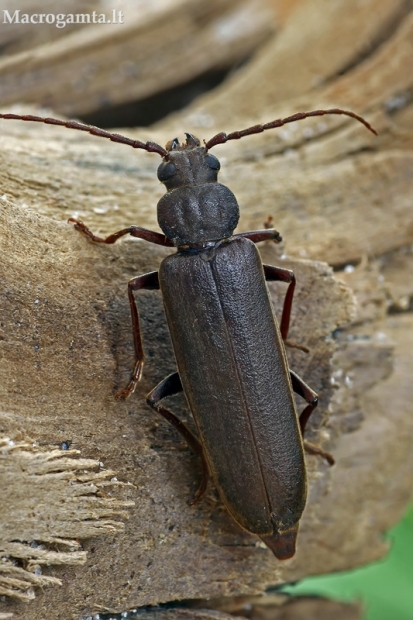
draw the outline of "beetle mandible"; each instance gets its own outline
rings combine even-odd
[[[70,218],[76,228],[94,242],[111,244],[127,234],[164,246],[176,247],[177,251],[163,260],[159,270],[132,279],[128,285],[135,353],[135,367],[128,387],[116,394],[116,398],[127,398],[133,393],[141,377],[144,359],[137,308],[133,293],[141,289],[161,289],[178,370],[160,383],[146,396],[148,405],[172,423],[202,460],[203,479],[192,503],[197,502],[205,493],[209,474],[213,478],[222,499],[230,513],[240,526],[259,537],[280,560],[294,556],[299,522],[305,506],[307,491],[304,451],[323,456],[331,465],[334,461],[329,454],[303,440],[305,426],[318,401],[317,395],[301,378],[288,368],[284,345],[287,340],[295,282],[294,274],[289,270],[262,264],[255,243],[265,240],[282,241],[279,233],[273,229],[234,234],[239,218],[237,199],[227,187],[217,182],[220,161],[208,152],[214,146],[313,116],[341,114],[355,118],[376,134],[375,130],[361,117],[351,111],[337,109],[304,112],[228,134],[219,133],[202,146],[197,138],[187,133],[184,145],[175,138],[164,147],[152,142],[142,142],[74,121],[65,121],[28,115],[0,114],[0,118],[41,122],[76,129],[161,155],[163,160],[158,169],[158,177],[168,191],[158,202],[158,223],[164,235],[132,225],[105,238],[97,237],[80,221]],[[164,407],[161,400],[183,391],[199,432],[197,437],[170,411]],[[280,325],[277,323],[265,280],[277,280],[288,284]],[[299,416],[296,410],[293,391],[302,396],[308,404]]]

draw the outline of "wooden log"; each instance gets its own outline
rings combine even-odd
[[[94,230],[115,230],[132,222],[152,227],[154,203],[159,192],[155,185],[153,157],[101,142],[56,128],[10,123],[3,128],[2,189],[8,198],[2,205],[2,275],[7,296],[3,304],[3,374],[9,379],[3,383],[4,428],[17,442],[29,438],[47,451],[68,439],[84,458],[94,458],[113,470],[117,479],[135,485],[118,499],[135,501],[125,532],[81,542],[91,560],[74,571],[54,567],[45,572],[63,580],[63,587],[37,596],[30,606],[31,619],[58,608],[66,614],[121,609],[169,600],[261,591],[268,584],[299,578],[307,574],[343,568],[378,557],[384,549],[380,533],[401,514],[411,477],[394,475],[409,462],[403,443],[388,462],[388,475],[398,479],[382,517],[372,526],[365,518],[376,511],[379,491],[386,497],[383,475],[370,479],[375,449],[370,443],[371,429],[363,419],[361,400],[370,387],[381,385],[391,371],[390,343],[374,337],[386,309],[363,316],[363,338],[347,330],[333,341],[330,334],[349,323],[355,308],[349,290],[333,279],[331,271],[320,262],[281,259],[278,247],[265,243],[263,253],[264,261],[294,267],[299,281],[290,337],[312,348],[309,356],[293,350],[290,363],[320,394],[322,404],[311,426],[310,438],[341,455],[333,471],[317,459],[309,458],[310,499],[301,528],[297,558],[282,565],[230,520],[211,485],[206,501],[191,509],[186,503],[199,481],[199,466],[178,436],[145,407],[143,397],[155,383],[175,368],[158,294],[143,293],[140,302],[147,360],[144,378],[135,396],[127,403],[115,403],[113,393],[127,381],[133,357],[125,284],[131,276],[154,269],[167,251],[132,241],[109,247],[93,246],[63,221],[81,204],[83,217]],[[395,411],[399,425],[378,438],[382,443],[381,454],[396,441],[396,435],[409,436],[405,410]],[[362,470],[374,499],[365,504],[366,487],[347,488],[349,466],[352,479],[359,479]],[[375,280],[366,276],[358,287],[367,299],[377,298]],[[363,448],[354,464],[341,449],[348,435],[352,451]],[[273,286],[278,313],[281,305],[280,287]],[[187,418],[186,406],[181,401],[173,408]],[[354,524],[348,537],[350,517],[365,512]],[[387,415],[382,404],[374,413],[380,420]],[[68,599],[66,587],[77,593]]]

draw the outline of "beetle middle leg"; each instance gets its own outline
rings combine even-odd
[[[287,291],[285,296],[280,326],[281,335],[285,345],[290,347],[299,349],[307,353],[310,352],[308,348],[291,341],[287,340],[290,322],[292,304],[296,283],[295,275],[291,270],[264,264],[263,266],[265,277],[267,281],[279,281],[288,283]]]
[[[183,390],[180,378],[177,371],[167,377],[156,386],[146,397],[146,401],[149,406],[160,414],[175,427],[184,438],[192,450],[201,457],[203,476],[199,487],[190,503],[192,505],[198,502],[205,494],[209,477],[209,469],[203,448],[201,444],[197,438],[177,416],[163,406],[160,401],[166,397],[175,395]]]
[[[318,404],[318,396],[294,371],[290,370],[290,375],[294,392],[301,396],[308,404],[299,416],[299,421],[301,433],[304,439],[305,427],[311,415],[317,406]],[[304,447],[307,452],[312,454],[321,456],[323,458],[332,466],[335,462],[333,456],[329,453],[316,446],[311,443],[304,440]]]
[[[133,292],[141,289],[154,290],[159,289],[159,281],[158,272],[154,271],[137,277],[128,282],[128,295],[131,313],[133,335],[135,354],[135,364],[131,379],[127,387],[123,390],[116,393],[115,397],[118,401],[121,398],[128,398],[134,391],[142,375],[144,356],[140,331],[139,316],[137,307]]]

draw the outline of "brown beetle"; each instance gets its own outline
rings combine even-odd
[[[147,403],[176,427],[202,459],[203,479],[193,501],[198,501],[205,492],[210,473],[228,510],[241,527],[260,537],[280,560],[294,556],[299,521],[305,506],[307,491],[304,449],[334,462],[331,455],[302,440],[307,421],[317,404],[317,395],[288,366],[284,345],[287,339],[295,281],[294,274],[289,270],[262,264],[255,243],[267,239],[282,240],[274,228],[233,235],[240,215],[237,200],[230,190],[217,182],[220,163],[209,151],[213,146],[312,116],[343,114],[354,118],[376,133],[364,119],[349,111],[333,109],[305,112],[229,134],[219,133],[203,145],[190,133],[182,146],[176,138],[164,148],[154,143],[137,141],[74,121],[63,121],[27,115],[1,114],[0,118],[42,122],[80,130],[161,155],[163,160],[158,169],[158,177],[168,190],[158,203],[158,221],[164,235],[132,225],[105,238],[96,237],[81,221],[70,219],[78,230],[95,242],[110,244],[127,234],[164,246],[175,246],[178,250],[162,262],[159,270],[132,279],[128,286],[136,360],[132,378],[127,388],[116,394],[117,398],[126,398],[133,392],[141,376],[144,357],[134,292],[141,289],[161,289],[179,371],[165,378],[147,397]],[[197,437],[171,412],[161,404],[161,400],[183,390],[199,431]],[[279,328],[265,280],[276,280],[289,283]],[[296,411],[293,392],[302,396],[308,404],[299,416]]]

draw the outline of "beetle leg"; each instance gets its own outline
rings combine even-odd
[[[265,277],[267,281],[281,281],[289,284],[284,300],[283,308],[280,326],[281,335],[285,345],[292,348],[296,348],[304,352],[308,353],[309,349],[292,341],[287,340],[289,328],[292,304],[296,281],[294,273],[290,270],[268,265],[263,265]]]
[[[173,244],[165,235],[136,226],[131,226],[116,232],[105,238],[94,235],[85,224],[79,220],[73,218],[69,218],[68,222],[73,222],[75,228],[92,241],[96,243],[113,244],[121,237],[129,234],[134,237],[140,238],[153,243],[160,245],[172,247]]]
[[[140,331],[139,316],[137,307],[133,292],[142,289],[154,290],[159,289],[159,283],[158,272],[154,271],[147,274],[136,277],[128,282],[128,293],[132,322],[132,326],[135,354],[135,365],[131,380],[126,388],[116,393],[115,397],[117,400],[121,398],[128,398],[135,390],[136,386],[142,375],[144,356]]]
[[[303,397],[308,404],[304,409],[300,415],[299,418],[300,427],[302,436],[304,437],[305,429],[307,423],[312,413],[318,404],[318,396],[295,372],[290,370],[293,391]],[[315,455],[319,455],[327,461],[331,465],[335,463],[333,456],[329,453],[314,445],[304,440],[304,447],[307,452]]]
[[[290,348],[294,348],[302,351],[306,353],[309,353],[310,349],[307,347],[303,345],[300,345],[294,341],[289,340],[285,340],[284,343],[285,346]]]
[[[281,281],[289,284],[284,300],[282,315],[280,326],[281,335],[285,345],[289,347],[298,349],[308,354],[309,349],[292,341],[287,340],[289,328],[292,304],[296,281],[294,273],[290,270],[268,265],[263,265],[265,277],[267,281]]]
[[[146,402],[153,409],[159,413],[175,427],[184,438],[192,450],[201,457],[203,475],[201,483],[193,499],[189,502],[192,505],[198,502],[205,494],[209,476],[209,469],[202,445],[196,437],[177,416],[160,404],[161,400],[169,396],[172,396],[182,391],[182,386],[178,371],[167,377],[162,381],[147,395]]]
[[[306,425],[309,418],[314,410],[318,404],[318,396],[294,371],[290,370],[290,375],[294,392],[300,395],[308,404],[299,417],[300,427],[302,435],[304,436],[305,430]]]
[[[283,268],[276,267],[268,265],[263,265],[265,277],[267,281],[281,281],[289,284],[285,296],[280,327],[281,335],[283,340],[286,341],[289,329],[291,310],[296,281],[294,273],[290,270]]]
[[[327,463],[331,466],[335,464],[335,460],[333,456],[319,447],[309,442],[304,440],[304,448],[307,453],[314,455],[320,456],[327,461]]]
[[[277,243],[281,242],[282,238],[279,232],[272,228],[267,228],[263,230],[251,231],[243,233],[239,233],[232,236],[235,238],[240,238],[238,237],[246,238],[250,240],[254,243],[258,243],[262,241],[273,240]]]

